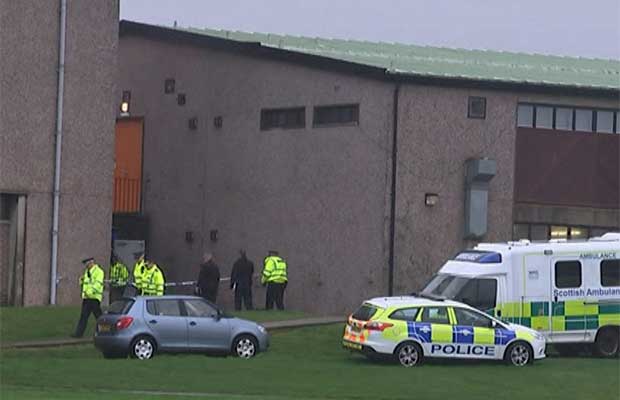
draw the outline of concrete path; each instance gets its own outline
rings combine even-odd
[[[325,317],[321,317],[265,322],[259,323],[270,331],[276,330],[315,326],[325,325],[337,323],[344,323],[347,319],[342,316],[329,316]],[[93,339],[91,336],[87,338],[74,338],[28,341],[4,343],[0,343],[0,348],[4,349],[33,348],[40,348],[64,346],[76,345],[92,343]]]

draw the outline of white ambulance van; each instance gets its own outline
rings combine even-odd
[[[592,345],[596,353],[605,357],[620,356],[620,233],[607,233],[602,236],[583,241],[552,240],[543,242],[531,242],[527,240],[504,243],[481,243],[472,250],[463,251],[447,262],[420,293],[426,296],[461,301],[506,321],[530,327],[544,334],[548,343],[553,343],[561,350],[581,345]]]

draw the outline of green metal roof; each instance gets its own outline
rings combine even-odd
[[[385,69],[390,74],[397,74],[443,78],[452,78],[582,88],[605,89],[620,90],[620,60],[614,60],[579,58],[497,51],[456,49],[378,42],[303,37],[206,29],[186,28],[181,30],[198,34],[243,42],[257,42],[264,46],[313,55]]]

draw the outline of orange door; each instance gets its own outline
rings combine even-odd
[[[140,213],[141,199],[142,159],[143,123],[143,119],[138,119],[121,119],[116,121],[115,142],[115,160],[114,183],[114,196],[113,213]]]

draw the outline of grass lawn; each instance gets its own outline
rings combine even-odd
[[[369,362],[361,356],[348,353],[340,347],[341,324],[276,332],[272,336],[272,347],[252,360],[196,355],[160,355],[147,362],[128,359],[106,360],[90,345],[34,350],[6,350],[0,353],[0,399],[92,399],[159,398],[276,399],[396,399],[477,399],[484,398],[521,399],[617,399],[620,392],[620,360],[607,360],[591,358],[549,358],[524,368],[509,367],[499,363],[447,362],[429,362],[420,367],[408,369],[393,364]]]
[[[4,343],[20,341],[67,338],[74,331],[80,312],[80,306],[43,306],[41,307],[0,307],[0,342]],[[243,311],[233,314],[243,318],[259,322],[273,321],[302,318],[309,315],[295,311],[273,311],[258,310],[254,311]],[[85,337],[93,335],[94,325],[94,317],[91,317],[85,333]]]

